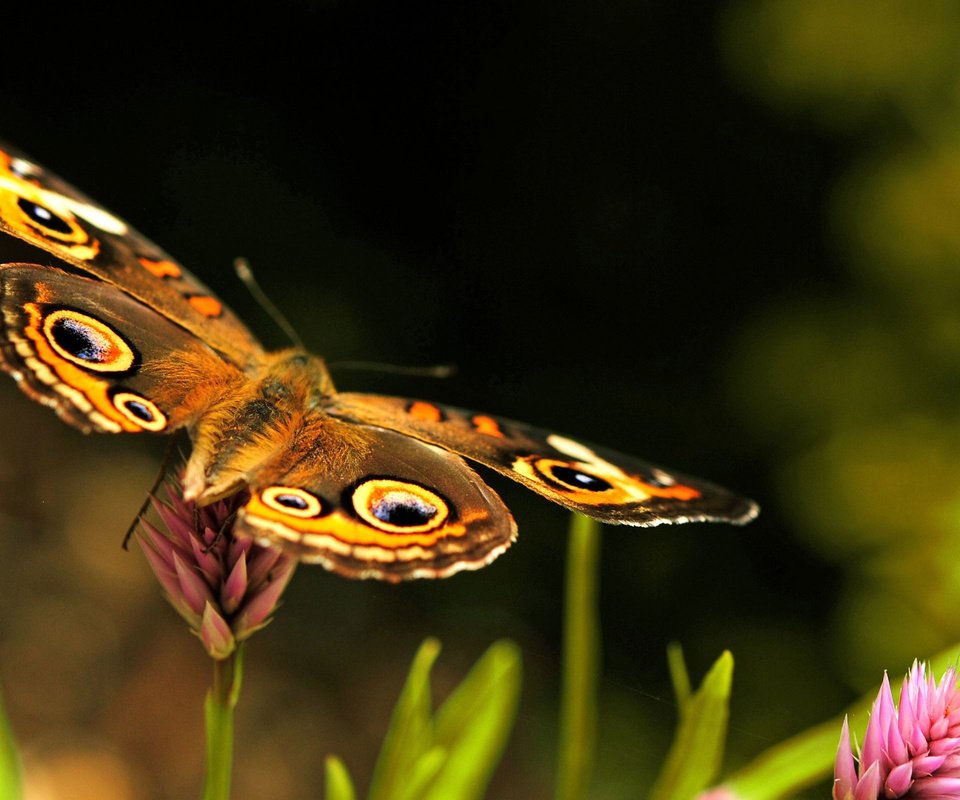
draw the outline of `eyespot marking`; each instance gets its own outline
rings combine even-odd
[[[363,521],[378,530],[394,533],[418,533],[431,531],[443,526],[450,514],[450,505],[436,493],[418,484],[386,478],[374,478],[364,481],[355,488],[351,497],[353,508]]]
[[[144,257],[140,257],[139,262],[142,266],[156,277],[163,279],[168,278],[180,278],[182,274],[181,268],[174,262],[167,260],[161,260],[157,261]]]
[[[222,303],[212,296],[204,295],[191,295],[186,297],[190,305],[198,312],[202,315],[209,318],[218,318],[223,312],[223,308]]]
[[[414,401],[408,405],[406,410],[409,415],[418,420],[426,422],[440,422],[444,420],[445,416],[440,408],[432,404],[421,401]]]
[[[277,485],[263,489],[260,493],[260,500],[269,508],[284,514],[304,519],[318,517],[323,513],[324,509],[323,503],[314,495],[300,488]]]
[[[605,492],[615,487],[608,481],[582,469],[556,460],[543,458],[537,461],[535,467],[545,477],[568,488],[579,491],[598,492]]]
[[[16,202],[17,206],[26,219],[28,224],[46,234],[50,234],[59,239],[75,239],[77,235],[77,228],[71,221],[46,206],[25,197],[19,197]]]
[[[59,356],[76,365],[98,372],[124,372],[134,367],[138,360],[131,345],[117,332],[101,321],[82,312],[66,309],[56,309],[44,317],[42,327],[44,336],[51,347]]]
[[[115,408],[129,420],[145,430],[156,432],[164,430],[167,426],[168,420],[165,414],[151,401],[141,395],[122,390],[116,390],[111,393],[111,399]]]

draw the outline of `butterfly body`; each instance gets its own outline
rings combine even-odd
[[[192,275],[125,223],[13,149],[0,145],[0,230],[52,254],[63,262],[62,268],[38,263],[0,263],[0,364],[30,397],[53,408],[63,420],[84,431],[124,433],[188,431],[194,446],[183,476],[183,496],[205,504],[246,489],[250,498],[239,514],[236,529],[349,577],[389,580],[445,576],[487,564],[516,539],[516,524],[504,503],[466,462],[471,460],[508,476],[559,504],[608,522],[644,526],[675,522],[708,521],[746,522],[757,514],[755,504],[712,484],[516,421],[425,401],[337,391],[322,359],[297,348],[268,353],[246,327]]]

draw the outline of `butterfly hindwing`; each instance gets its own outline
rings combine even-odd
[[[326,409],[333,416],[381,426],[411,435],[480,463],[515,480],[563,506],[607,522],[642,526],[697,521],[747,522],[757,514],[755,504],[718,486],[599,447],[511,420],[424,401],[353,393],[338,393]]]
[[[238,370],[215,353],[199,339],[110,284],[31,264],[0,264],[0,368],[11,373],[29,396],[53,408],[65,421],[85,431],[118,432],[169,432],[192,421],[205,406],[211,392],[239,376]]]
[[[498,496],[455,454],[393,431],[318,417],[316,424],[325,431],[315,435],[320,443],[328,439],[351,442],[349,450],[334,446],[314,450],[312,458],[295,460],[288,470],[270,466],[270,482],[252,477],[249,500],[238,519],[238,530],[293,552],[303,561],[321,564],[328,569],[350,578],[374,578],[394,582],[409,578],[444,577],[465,569],[476,569],[490,562],[510,545],[517,534],[513,518]]]

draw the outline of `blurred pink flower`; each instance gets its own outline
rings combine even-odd
[[[199,637],[211,658],[224,659],[231,655],[238,644],[269,623],[278,601],[296,566],[296,560],[276,549],[257,545],[252,539],[234,536],[231,523],[246,497],[238,495],[202,508],[183,499],[175,487],[167,486],[168,502],[152,499],[163,525],[161,529],[144,520],[136,534],[139,544],[171,603]]]
[[[927,676],[924,664],[915,662],[904,679],[900,692],[899,710],[895,707],[889,681],[885,673],[878,697],[873,705],[860,754],[858,770],[853,757],[847,720],[843,724],[835,765],[834,800],[873,800],[877,798],[923,798],[943,800],[960,798],[960,692],[955,668],[949,668],[938,685],[932,676]]]
[[[696,796],[696,800],[738,800],[739,796],[729,787],[721,785],[705,791]]]

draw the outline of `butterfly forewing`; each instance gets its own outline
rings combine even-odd
[[[58,177],[35,163],[21,152],[0,142],[0,230],[47,251],[77,269],[112,284],[188,330],[238,365],[246,364],[262,348],[247,327],[194,276],[123,220],[101,207]]]
[[[416,437],[476,461],[514,479],[546,497],[569,508],[607,522],[642,526],[697,521],[719,521],[743,524],[757,514],[756,504],[713,484],[635,459],[607,449],[511,420],[424,401],[342,392],[331,399],[327,412],[334,416],[379,425]]]

